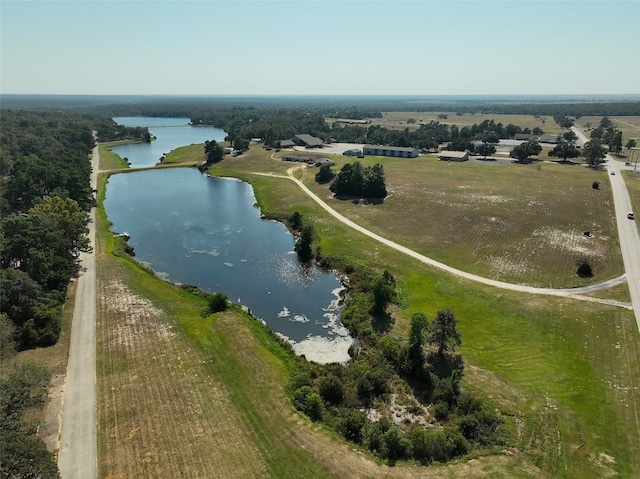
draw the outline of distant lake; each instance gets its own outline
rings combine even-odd
[[[130,233],[129,244],[134,247],[137,260],[149,265],[159,276],[176,283],[195,285],[208,292],[223,291],[231,301],[247,306],[255,316],[261,319],[274,331],[289,339],[297,353],[317,362],[343,362],[349,360],[348,351],[352,339],[340,321],[339,293],[342,287],[339,278],[313,265],[304,267],[293,250],[295,240],[282,223],[262,219],[251,186],[238,180],[207,177],[194,168],[174,168],[113,175],[109,179],[104,205],[114,231]]]
[[[213,140],[222,142],[227,134],[222,129],[206,126],[191,126],[189,118],[128,117],[116,117],[112,119],[117,123],[131,127],[141,126],[148,127],[150,132],[156,139],[150,143],[119,145],[111,148],[113,152],[129,160],[132,167],[147,167],[156,165],[162,156],[179,147],[194,144],[198,144]]]

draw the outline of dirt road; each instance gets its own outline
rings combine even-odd
[[[81,269],[77,284],[76,299],[74,309],[69,358],[63,396],[62,419],[58,464],[62,479],[96,479],[97,473],[96,430],[95,334],[96,308],[96,286],[95,253],[82,253],[80,257]],[[94,190],[97,186],[97,174],[99,166],[99,155],[97,145],[93,151],[91,184]],[[89,233],[91,243],[95,248],[95,208],[90,212]]]
[[[406,254],[425,264],[438,268],[456,276],[498,288],[521,292],[554,296],[571,297],[577,299],[632,309],[628,303],[579,295],[585,293],[607,288],[626,281],[625,275],[619,277],[600,284],[579,288],[562,289],[540,288],[503,282],[482,277],[451,267],[380,236],[362,227],[335,211],[310,190],[299,180],[293,174],[296,170],[305,166],[290,168],[287,172],[290,179],[297,183],[300,188],[325,210],[341,222],[365,235],[370,237],[390,247]]]

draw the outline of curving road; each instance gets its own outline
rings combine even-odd
[[[97,479],[96,424],[96,379],[95,359],[96,283],[95,252],[81,254],[80,259],[82,266],[78,279],[72,326],[68,365],[63,396],[62,415],[58,463],[61,479]],[[97,174],[99,166],[99,154],[97,145],[93,151],[91,185],[94,190],[97,186]],[[95,249],[95,208],[92,208],[88,225],[91,244]]]
[[[97,478],[95,345],[96,294],[95,253],[82,253],[80,259],[83,267],[78,280],[63,404],[59,456],[58,463],[62,479],[93,479]],[[564,289],[539,288],[508,283],[482,277],[456,269],[427,257],[363,228],[334,210],[304,185],[302,181],[294,177],[293,173],[298,167],[290,168],[287,176],[256,173],[262,175],[289,178],[326,211],[342,223],[379,242],[410,256],[423,263],[463,278],[498,288],[527,293],[566,297],[634,309],[637,323],[640,331],[640,242],[634,220],[627,219],[631,203],[620,170],[626,167],[609,157],[608,169],[616,174],[609,175],[612,186],[618,228],[626,275],[595,285],[580,288]],[[604,299],[588,297],[580,294],[607,288],[628,281],[632,304]],[[91,184],[96,189],[99,164],[99,154],[97,145],[93,152]],[[90,212],[89,235],[92,245],[95,245],[95,208]],[[574,130],[582,142],[588,141],[579,129]],[[303,176],[307,172],[304,166]]]
[[[294,171],[301,168],[306,169],[306,165],[291,167],[287,170],[288,176],[277,175],[262,173],[256,173],[265,176],[277,176],[291,179],[309,196],[326,211],[342,223],[379,242],[410,256],[423,263],[442,270],[459,277],[498,288],[526,293],[565,297],[569,297],[580,300],[599,303],[632,309],[629,303],[606,299],[584,296],[580,293],[587,293],[608,288],[617,284],[623,283],[627,280],[626,275],[595,285],[578,288],[557,289],[547,288],[541,288],[515,284],[489,279],[457,269],[418,253],[362,227],[340,214],[328,205],[293,175]]]

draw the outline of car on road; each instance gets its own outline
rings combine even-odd
[[[633,212],[629,212],[627,215],[627,218],[631,220],[634,220],[635,219],[634,214]]]
[[[615,171],[610,171],[612,172],[609,174],[614,175],[616,174]]]

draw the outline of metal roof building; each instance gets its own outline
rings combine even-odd
[[[457,151],[443,150],[438,154],[440,161],[467,161],[469,158],[469,151]]]
[[[401,147],[377,145],[364,145],[363,150],[363,155],[370,155],[383,156],[407,158],[415,158],[419,156],[419,152],[418,148],[412,147]]]
[[[299,146],[303,146],[307,148],[320,148],[325,144],[322,140],[316,137],[312,136],[308,134],[297,134],[291,140]]]

